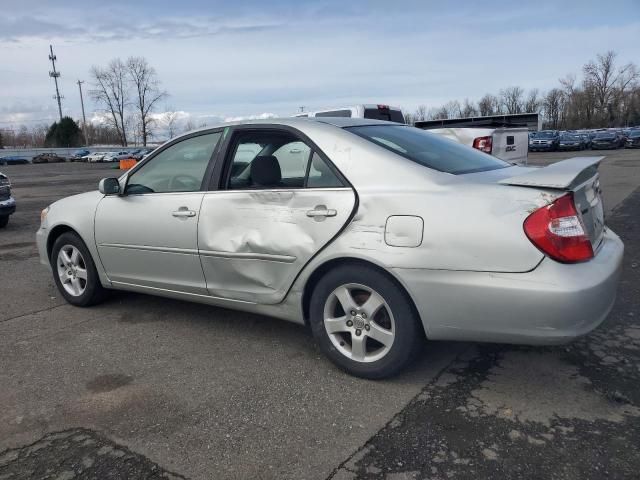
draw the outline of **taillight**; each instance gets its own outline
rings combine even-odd
[[[591,243],[586,234],[583,223],[575,207],[573,195],[569,193],[557,199],[552,203],[537,210],[527,217],[524,223],[524,231],[533,244],[549,257],[560,262],[567,263],[581,262],[593,258],[594,254]]]
[[[477,149],[486,153],[491,154],[492,152],[492,136],[484,136],[482,137],[476,137],[473,142],[473,148]]]

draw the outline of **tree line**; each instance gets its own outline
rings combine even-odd
[[[570,74],[559,80],[559,85],[544,93],[535,88],[526,92],[522,87],[512,86],[501,89],[497,94],[487,93],[475,103],[468,99],[450,101],[441,106],[429,109],[424,105],[420,105],[413,113],[405,113],[405,119],[411,124],[423,120],[434,120],[480,116],[525,113],[541,113],[544,127],[554,129],[575,129],[640,125],[640,71],[635,63],[618,64],[616,52],[608,51],[597,56],[583,66],[580,80],[575,74]]]
[[[619,64],[615,51],[609,51],[598,55],[582,67],[580,79],[574,73],[560,79],[558,86],[544,93],[535,88],[527,91],[518,86],[505,87],[496,93],[487,93],[477,101],[467,99],[450,101],[443,105],[431,108],[421,105],[413,112],[405,112],[406,121],[411,124],[423,120],[538,112],[542,114],[545,128],[570,129],[640,125],[640,71],[635,63]],[[161,127],[170,139],[182,131],[204,126],[195,124],[189,119],[183,127],[176,109],[165,107],[165,113],[154,115],[158,105],[169,96],[162,88],[155,69],[142,57],[130,57],[125,60],[115,58],[105,66],[93,66],[90,71],[92,79],[90,95],[103,115],[104,124],[88,123],[83,129],[78,122],[68,119],[49,125],[39,124],[29,128],[23,125],[16,129],[0,129],[0,146],[27,147],[57,146],[73,147],[85,144],[119,144],[126,147],[131,141],[145,145]]]

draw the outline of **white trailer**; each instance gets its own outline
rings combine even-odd
[[[455,141],[472,147],[511,163],[526,165],[528,157],[528,129],[524,127],[509,128],[503,127],[491,128],[457,127],[455,128],[446,128],[428,129],[429,132],[438,134]]]

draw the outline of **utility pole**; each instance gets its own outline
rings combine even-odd
[[[62,120],[61,99],[64,98],[60,96],[57,79],[60,77],[60,72],[56,71],[55,62],[57,57],[53,53],[52,47],[50,44],[50,51],[49,60],[52,62],[53,70],[49,72],[49,76],[53,78],[55,83],[56,90],[56,94],[53,98],[57,100],[58,105],[60,122]]]
[[[305,106],[300,106],[299,108],[299,112],[302,113],[305,111]]]
[[[81,85],[85,82],[83,81],[78,80],[77,82],[79,89],[82,110],[83,122],[83,131],[85,142],[85,146],[88,146],[89,143],[86,128],[86,121],[84,105],[83,100],[82,88]]]

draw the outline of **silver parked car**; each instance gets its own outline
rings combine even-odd
[[[309,325],[324,353],[341,368],[361,377],[380,378],[399,371],[425,339],[547,344],[564,343],[595,328],[605,318],[614,301],[623,252],[623,242],[605,226],[597,168],[602,157],[574,158],[542,168],[519,167],[420,129],[384,121],[342,118],[291,119],[231,123],[190,133],[171,140],[119,178],[103,179],[98,190],[62,199],[43,210],[37,241],[42,263],[51,267],[57,286],[68,302],[80,306],[95,304],[110,289],[131,290],[265,314]]]

